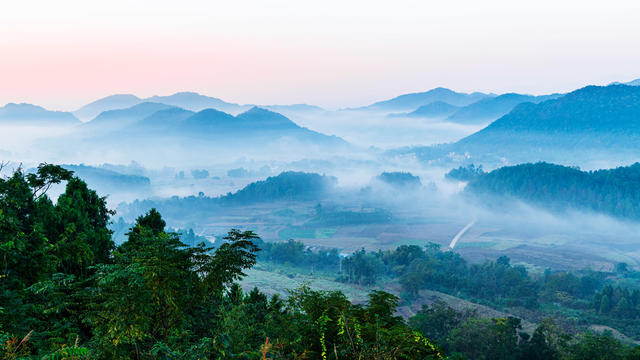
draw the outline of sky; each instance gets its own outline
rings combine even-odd
[[[11,102],[31,102],[55,109],[72,110],[98,98],[117,93],[132,93],[139,96],[166,95],[180,91],[194,91],[239,103],[274,104],[309,103],[334,108],[362,105],[404,93],[422,91],[441,86],[460,91],[547,93],[568,91],[590,84],[603,84],[640,78],[640,20],[640,1],[634,0],[553,0],[414,1],[338,0],[308,1],[186,0],[176,1],[154,0],[22,0],[0,2],[0,104]]]

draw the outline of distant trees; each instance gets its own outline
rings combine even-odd
[[[531,279],[523,266],[511,266],[507,257],[501,257],[497,261],[470,265],[456,253],[440,251],[438,244],[430,244],[424,248],[413,245],[404,245],[392,250],[367,253],[363,250],[355,252],[343,260],[343,272],[339,279],[344,281],[362,284],[373,284],[383,276],[394,278],[399,281],[406,296],[410,298],[416,296],[421,289],[429,288],[452,293],[463,292],[473,297],[490,300],[497,303],[535,307],[539,285]]]
[[[629,346],[614,338],[610,332],[598,333],[589,331],[573,335],[566,332],[551,318],[543,319],[531,335],[522,332],[521,320],[513,317],[493,318],[481,318],[475,312],[468,310],[456,310],[440,302],[429,305],[423,305],[422,309],[409,319],[409,325],[434,341],[442,351],[450,355],[447,359],[491,359],[514,360],[569,360],[602,359],[637,359],[640,352],[640,347]]]
[[[375,178],[382,182],[395,187],[404,188],[413,188],[420,187],[422,184],[419,177],[415,176],[408,172],[383,172]]]
[[[312,249],[306,246],[302,242],[291,239],[287,241],[279,242],[259,242],[258,245],[262,251],[259,254],[259,260],[271,262],[278,264],[309,267],[321,270],[338,271],[340,264],[340,256],[337,249],[330,249],[318,248]]]
[[[473,180],[482,175],[485,174],[482,165],[477,166],[477,168],[474,164],[470,164],[466,166],[460,166],[457,168],[450,170],[445,176],[445,178],[452,179],[460,181],[465,181],[467,182]]]
[[[195,169],[191,171],[192,177],[195,179],[204,179],[209,177],[209,172],[205,169]]]
[[[637,319],[640,315],[640,290],[636,289],[630,291],[629,289],[620,287],[614,287],[610,285],[606,285],[593,296],[592,308],[597,312],[601,314],[609,314],[622,319]]]

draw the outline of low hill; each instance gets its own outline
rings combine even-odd
[[[421,179],[417,176],[415,176],[408,172],[384,172],[376,177],[376,180],[396,188],[416,188],[422,186]]]
[[[611,169],[586,172],[575,168],[541,162],[533,164],[531,163],[505,167],[477,176],[470,181],[465,189],[466,192],[482,197],[517,199],[554,211],[564,211],[570,209],[593,211],[627,219],[640,220],[640,163],[636,163],[630,166]]]
[[[0,108],[0,124],[11,125],[27,125],[50,126],[67,126],[80,124],[80,122],[72,113],[59,111],[51,111],[39,106],[25,103],[15,104],[17,103],[9,103]]]
[[[223,203],[240,204],[279,201],[305,201],[321,199],[325,195],[330,192],[337,182],[335,178],[313,173],[295,172],[285,172],[273,177],[269,177],[265,180],[255,182],[234,193],[219,198]]]

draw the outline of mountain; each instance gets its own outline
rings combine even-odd
[[[79,121],[72,113],[59,111],[51,111],[39,106],[25,103],[15,104],[17,103],[7,103],[4,107],[0,107],[0,124],[15,125],[35,125],[58,126],[66,126],[79,124]]]
[[[251,128],[267,128],[273,130],[282,130],[301,129],[298,125],[281,114],[257,107],[254,107],[249,110],[241,114],[236,117],[243,126]]]
[[[494,96],[477,92],[469,94],[456,92],[445,88],[439,87],[426,92],[406,94],[387,100],[378,102],[365,107],[356,109],[357,110],[395,111],[412,111],[422,106],[438,101],[444,102],[456,106],[465,106],[484,98]]]
[[[192,138],[204,138],[214,140],[219,143],[230,143],[233,147],[237,145],[237,138],[252,139],[254,143],[273,143],[286,139],[284,146],[290,145],[294,142],[327,146],[346,146],[346,142],[338,137],[325,135],[300,126],[281,114],[258,107],[254,107],[236,116],[212,109],[207,109],[196,113],[180,122],[178,127],[171,130],[171,134]]]
[[[94,118],[104,111],[128,108],[140,103],[144,101],[133,94],[116,94],[100,99],[88,104],[73,112],[75,116],[84,121],[88,121]]]
[[[237,113],[249,109],[251,105],[240,105],[226,102],[220,99],[203,95],[193,92],[179,92],[172,95],[166,96],[154,96],[147,98],[140,98],[134,95],[128,94],[122,94],[112,95],[95,101],[82,107],[74,112],[77,117],[85,121],[89,121],[104,112],[112,110],[124,109],[129,108],[142,103],[158,103],[181,108],[192,111],[199,111],[209,108],[213,108],[224,112]]]
[[[460,107],[441,101],[437,101],[421,106],[412,112],[404,113],[392,113],[387,116],[394,117],[408,117],[431,118],[444,118],[456,112]]]
[[[143,100],[149,102],[161,103],[174,106],[193,111],[198,111],[210,108],[229,113],[236,113],[247,110],[251,105],[240,105],[226,102],[218,98],[211,97],[192,92],[179,92],[172,95],[166,96],[153,96]]]
[[[558,94],[539,96],[525,95],[513,93],[509,93],[498,96],[483,99],[467,106],[461,108],[450,115],[447,120],[451,122],[466,124],[487,122],[495,120],[508,113],[512,110],[519,104],[526,102],[537,103],[548,100],[557,98],[562,95]]]
[[[196,136],[202,135],[209,136],[214,136],[223,132],[233,131],[238,129],[239,122],[237,120],[234,116],[224,112],[213,109],[206,109],[196,113],[185,119],[180,129],[175,129],[178,131],[182,130],[182,132],[190,133]]]
[[[86,131],[111,131],[129,126],[159,111],[173,108],[169,105],[158,103],[144,102],[125,109],[109,110],[101,113],[91,121],[83,124],[82,128]]]
[[[176,107],[170,107],[155,112],[132,125],[132,130],[139,129],[143,131],[154,131],[158,132],[165,131],[173,127],[180,126],[184,123],[185,120],[193,116],[195,112]]]
[[[201,161],[206,156],[220,157],[255,156],[259,158],[276,158],[297,159],[304,154],[331,153],[342,152],[351,146],[341,138],[325,135],[300,126],[281,114],[257,107],[252,108],[236,116],[213,109],[207,109],[195,112],[159,103],[142,103],[127,109],[106,111],[93,120],[80,126],[81,130],[75,138],[69,140],[65,151],[75,154],[74,162],[90,161],[93,155],[107,154],[112,155],[107,161],[121,161],[122,156],[128,159],[152,159],[165,161],[185,159],[196,162]]]
[[[575,91],[556,99],[538,103],[522,103],[509,113],[495,121],[485,128],[451,145],[447,150],[462,153],[468,152],[477,155],[501,157],[531,161],[560,158],[569,151],[578,157],[604,153],[617,156],[618,161],[626,155],[640,156],[640,150],[637,145],[640,141],[640,86],[611,85],[606,87],[590,86]]]

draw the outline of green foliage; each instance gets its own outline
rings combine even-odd
[[[543,322],[530,338],[522,333],[519,318],[478,319],[473,312],[457,312],[440,304],[425,307],[407,323],[397,315],[400,298],[384,291],[372,291],[366,304],[353,304],[340,291],[316,291],[304,286],[288,294],[285,300],[278,294],[269,297],[257,289],[245,292],[237,283],[255,263],[261,246],[268,260],[300,264],[312,261],[335,265],[337,251],[311,251],[295,241],[265,244],[251,231],[230,230],[217,248],[183,243],[178,234],[167,230],[161,214],[154,209],[139,217],[126,234],[127,240],[115,248],[108,225],[111,214],[104,201],[81,180],[56,167],[43,164],[36,174],[25,175],[21,170],[0,181],[0,353],[3,359],[250,359],[444,359],[447,352],[454,358],[493,359],[580,359],[637,358],[638,351],[620,343],[609,335],[587,334],[571,339],[552,322]],[[582,277],[548,274],[541,284],[531,279],[524,268],[511,265],[507,257],[483,264],[469,265],[453,252],[442,252],[434,245],[425,247],[405,246],[392,251],[369,253],[361,250],[343,261],[342,280],[371,285],[381,275],[399,278],[407,292],[416,292],[426,286],[441,287],[489,299],[535,298],[537,293],[552,294],[559,291],[582,297],[598,288],[597,276]],[[624,317],[633,314],[637,295],[620,288],[604,287],[592,306]],[[66,181],[66,189],[55,204],[44,194],[49,184]],[[413,282],[419,285],[412,291],[408,286]]]
[[[259,257],[259,261],[267,261],[279,264],[286,264],[296,266],[309,266],[316,269],[322,269],[334,271],[339,271],[340,256],[337,249],[322,249],[324,248],[313,249],[306,247],[302,242],[291,239],[283,242],[266,242],[259,244],[261,251]]]
[[[640,180],[640,163],[608,170],[601,170],[585,172],[575,168],[541,162],[534,164],[524,164],[513,166],[503,167],[478,177],[471,181],[465,190],[476,195],[495,199],[499,197],[516,198],[556,211],[563,211],[569,208],[600,212],[615,216],[632,219],[640,219],[640,191],[637,185]]]
[[[273,201],[308,200],[318,199],[332,189],[333,185],[337,182],[335,178],[313,173],[295,172],[285,172],[273,177],[269,177],[265,180],[252,183],[235,193],[226,195],[220,199],[223,203],[229,203],[234,204]]]

